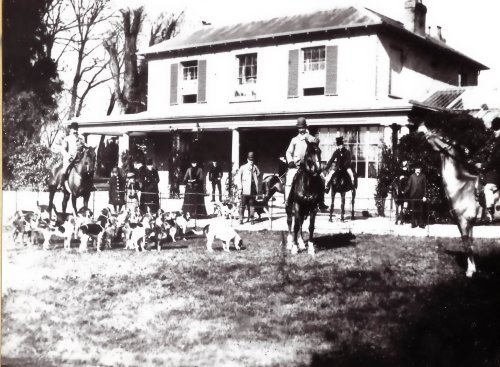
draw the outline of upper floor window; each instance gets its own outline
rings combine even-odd
[[[314,47],[303,49],[303,70],[304,72],[325,70],[325,46],[319,47]]]
[[[238,84],[249,84],[257,82],[257,53],[251,53],[253,54],[237,55],[239,68],[238,79]]]
[[[197,80],[198,78],[198,61],[196,60],[194,61],[190,61],[184,62],[182,63],[183,75],[183,80]]]

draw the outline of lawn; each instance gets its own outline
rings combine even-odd
[[[331,235],[318,238],[315,258],[303,253],[292,257],[282,245],[280,232],[241,232],[245,247],[240,251],[222,252],[220,244],[214,244],[215,253],[207,253],[204,239],[180,241],[161,252],[151,251],[140,253],[118,249],[80,254],[76,250],[65,251],[59,245],[47,252],[23,247],[4,249],[4,284],[2,304],[2,365],[17,366],[376,366],[500,366],[500,248],[493,240],[477,240],[480,274],[471,280],[464,279],[464,254],[457,240],[367,235]]]

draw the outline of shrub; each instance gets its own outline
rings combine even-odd
[[[47,147],[38,143],[29,143],[24,146],[20,146],[13,149],[9,156],[9,162],[4,173],[3,186],[3,190],[27,190],[42,191],[47,189],[48,180],[50,168],[55,162],[62,159],[60,155],[54,153]]]

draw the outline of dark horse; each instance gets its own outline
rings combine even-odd
[[[62,205],[62,213],[66,213],[67,203],[71,194],[73,213],[76,214],[76,201],[78,197],[83,197],[84,206],[88,208],[88,204],[93,185],[93,179],[96,161],[96,154],[94,148],[90,147],[82,150],[75,158],[70,169],[63,193],[64,195]],[[62,161],[51,168],[49,175],[49,215],[51,215],[53,207],[55,209],[53,201],[54,197],[63,175]]]
[[[284,194],[285,190],[284,185],[281,179],[278,175],[269,175],[262,179],[262,191],[264,195],[264,202],[268,202],[275,193],[278,192]]]
[[[320,193],[323,188],[323,182],[320,175],[321,171],[320,165],[321,159],[321,151],[316,143],[307,142],[307,149],[303,160],[294,178],[289,196],[287,200],[286,208],[288,229],[287,248],[291,248],[292,254],[296,254],[298,251],[297,244],[300,249],[305,249],[305,244],[302,238],[302,226],[304,221],[308,215],[310,216],[308,250],[309,254],[314,254],[314,248],[312,243],[315,226],[315,220],[320,199]],[[293,236],[292,233],[292,222],[294,218],[294,223]],[[300,230],[300,237],[298,236]]]
[[[395,224],[398,224],[398,219],[400,224],[404,224],[404,204],[408,199],[403,192],[408,182],[408,177],[403,175],[395,177],[390,186],[390,190],[392,198],[394,202],[396,211],[395,216],[396,216],[396,220]]]
[[[355,170],[352,169],[354,178],[354,182],[352,184],[347,170],[337,169],[332,176],[330,180],[327,185],[327,192],[331,189],[331,203],[329,221],[332,222],[332,218],[334,209],[334,204],[336,193],[341,193],[341,221],[344,221],[345,209],[345,193],[352,190],[351,201],[351,219],[354,220],[354,209],[357,186],[358,186],[357,174]]]

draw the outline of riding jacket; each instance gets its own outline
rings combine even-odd
[[[242,165],[239,170],[237,176],[238,180],[238,186],[241,191],[241,195],[253,195],[258,193],[258,177],[260,174],[258,167],[254,164],[247,163]]]
[[[79,135],[70,134],[64,138],[61,144],[62,149],[61,152],[63,156],[64,165],[68,165],[77,155],[79,153],[84,149],[82,148],[88,147],[83,137]]]
[[[292,139],[288,148],[286,152],[286,159],[288,163],[293,162],[298,166],[304,158],[306,152],[307,146],[307,142],[312,143],[319,143],[319,139],[309,134],[309,131],[304,134],[299,134]]]
[[[350,168],[351,168],[351,154],[349,150],[344,147],[341,148],[338,149],[337,148],[328,162],[326,167],[325,170],[328,171],[328,170],[335,161],[337,164],[337,168],[342,170],[346,170]]]

